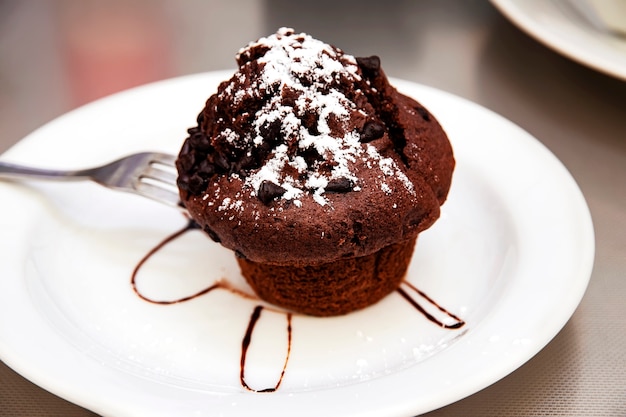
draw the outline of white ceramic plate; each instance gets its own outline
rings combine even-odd
[[[449,133],[458,161],[450,196],[436,225],[421,235],[407,280],[467,324],[456,330],[435,325],[396,292],[371,308],[339,318],[293,317],[289,360],[280,387],[270,394],[244,390],[240,378],[243,340],[257,302],[226,291],[215,291],[187,302],[171,305],[156,305],[140,299],[130,287],[132,270],[149,250],[187,223],[179,213],[136,196],[112,192],[94,184],[18,183],[0,182],[0,254],[0,358],[21,374],[62,397],[106,416],[235,416],[270,414],[277,416],[409,416],[444,406],[490,385],[526,362],[554,337],[575,310],[588,284],[594,253],[593,230],[587,206],[575,182],[557,159],[532,137],[508,121],[479,106],[431,88],[396,80],[395,84],[430,108]],[[36,131],[5,154],[2,159],[45,167],[68,168],[84,167],[144,149],[176,152],[205,100],[228,73],[209,73],[161,82],[114,95],[67,114]],[[142,294],[163,300],[188,296],[222,278],[245,290],[232,254],[194,230],[166,245],[142,266],[136,280]],[[264,309],[253,331],[246,358],[245,381],[254,389],[273,387],[279,379],[288,346],[287,314]],[[445,323],[454,321],[405,286],[417,303]]]
[[[603,31],[582,15],[569,0],[490,0],[494,5],[509,19],[520,28],[544,44],[565,56],[591,68],[626,81],[626,38]]]

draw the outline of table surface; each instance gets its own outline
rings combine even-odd
[[[596,72],[555,53],[514,26],[487,1],[450,0],[410,1],[317,0],[312,2],[220,0],[109,1],[105,2],[0,0],[0,153],[38,127],[69,110],[107,94],[155,80],[186,74],[234,67],[234,52],[251,40],[274,32],[279,26],[292,26],[358,56],[379,54],[388,75],[425,84],[459,95],[493,110],[527,130],[550,149],[570,171],[584,193],[592,214],[596,236],[596,258],[590,284],[581,304],[567,325],[541,352],[510,375],[470,397],[428,414],[432,416],[626,416],[626,199],[626,82]],[[95,416],[91,412],[59,398],[30,383],[0,361],[0,416]]]

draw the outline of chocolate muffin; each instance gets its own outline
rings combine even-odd
[[[238,70],[207,101],[183,145],[176,164],[181,198],[190,215],[213,240],[234,251],[243,275],[260,298],[293,311],[320,316],[339,315],[371,305],[398,287],[406,272],[418,234],[434,223],[447,196],[455,162],[447,136],[434,117],[420,104],[391,87],[377,56],[356,58],[335,47],[283,27],[275,34],[247,45],[237,53]]]

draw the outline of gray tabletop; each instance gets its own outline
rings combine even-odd
[[[0,0],[0,153],[34,129],[69,110],[101,96],[139,84],[173,76],[234,67],[233,53],[251,40],[274,32],[279,26],[291,26],[357,55],[379,54],[388,75],[425,84],[459,95],[493,110],[521,126],[549,148],[571,172],[586,197],[593,218],[596,236],[596,259],[590,284],[583,301],[567,325],[541,352],[510,375],[474,395],[429,414],[433,416],[626,416],[626,151],[626,83],[587,68],[557,54],[512,25],[487,1],[452,0],[410,1],[317,0],[305,3],[286,0],[244,1],[118,1],[96,2]],[[90,416],[94,414],[42,390],[0,363],[0,416]]]

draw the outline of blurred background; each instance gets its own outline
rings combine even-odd
[[[224,2],[195,0],[175,1],[150,0],[130,1],[119,0],[97,1],[0,0],[0,139],[4,149],[10,142],[18,140],[38,126],[71,109],[103,96],[138,85],[178,75],[232,67],[234,53],[241,45],[262,33],[264,24],[263,2],[249,1]]]
[[[502,18],[490,4],[484,0],[392,1],[326,0],[299,2],[284,0],[131,0],[0,0],[0,151],[46,122],[71,109],[103,96],[144,83],[180,75],[234,67],[234,58],[236,51],[253,39],[273,33],[279,26],[290,26],[338,46],[354,55],[379,54],[389,75],[436,86],[469,97],[489,75],[476,72],[490,71],[490,66],[481,63],[493,42],[501,43],[507,40],[494,38],[494,25],[502,25]],[[471,48],[463,48],[460,39],[467,38],[476,44]]]
[[[433,416],[626,416],[626,349],[622,349],[626,327],[626,279],[626,83],[570,61],[525,34],[508,21],[487,0],[319,0],[302,2],[281,0],[0,0],[0,153],[43,124],[78,106],[124,89],[170,77],[234,67],[236,50],[258,37],[271,34],[280,26],[289,26],[337,46],[356,56],[378,54],[388,75],[428,85],[459,95],[493,110],[516,123],[543,142],[570,170],[586,197],[594,218],[597,242],[596,264],[591,285],[577,312],[560,334],[537,356],[503,380],[465,400],[429,414]],[[0,362],[0,416],[91,416],[95,415],[44,391],[14,373]]]

